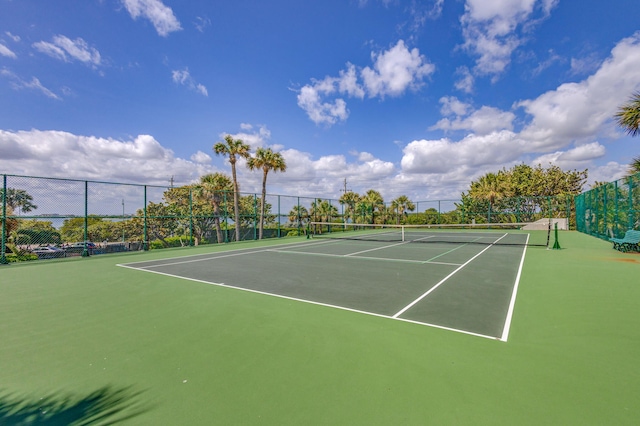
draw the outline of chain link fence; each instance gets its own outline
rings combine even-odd
[[[575,198],[577,225],[578,231],[606,240],[613,238],[623,238],[627,230],[640,230],[640,173],[619,180],[601,185],[579,195]]]
[[[1,175],[0,197],[2,218],[0,263],[77,256],[82,256],[198,245],[305,235],[310,222],[342,222],[376,224],[443,224],[529,222],[547,218],[569,218],[569,224],[575,225],[573,197],[525,197],[494,200],[447,200],[400,203],[361,200],[342,203],[337,199],[304,197],[266,194],[264,204],[260,194],[238,193],[238,213],[234,207],[234,194],[198,184],[175,187],[8,175]]]

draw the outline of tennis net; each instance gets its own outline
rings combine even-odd
[[[313,238],[324,238],[388,242],[427,243],[474,244],[516,246],[530,246],[549,247],[551,224],[534,223],[452,224],[424,225],[363,224],[343,223],[311,222],[308,227],[308,237]]]

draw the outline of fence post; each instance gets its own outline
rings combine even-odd
[[[89,252],[87,248],[88,234],[88,181],[85,181],[85,190],[84,205],[85,209],[84,220],[84,248],[82,253],[82,257],[89,257]]]
[[[7,227],[7,205],[6,201],[7,197],[7,178],[6,173],[3,177],[2,207],[2,233],[1,237],[0,258],[0,264],[8,264],[6,257],[6,249]]]
[[[281,206],[280,199],[280,195],[278,195],[278,206],[277,225],[277,237],[280,238],[281,238],[281,228],[280,224],[281,220],[281,212],[280,210]]]
[[[144,185],[144,199],[143,222],[143,250],[145,251],[149,250],[148,238],[147,219],[147,185]]]
[[[253,222],[253,231],[254,237],[253,235],[253,240],[257,240],[258,239],[257,232],[257,208],[258,210],[257,203],[257,194],[254,193],[254,203]]]
[[[628,220],[628,230],[634,230],[634,225],[635,213],[633,209],[633,176],[628,176],[628,205],[629,205],[627,214]]]
[[[193,211],[192,198],[192,194],[193,188],[189,186],[189,207],[190,225],[189,246],[194,246],[193,225]]]

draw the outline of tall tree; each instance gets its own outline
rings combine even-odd
[[[6,201],[7,205],[14,210],[23,211],[21,212],[26,213],[38,208],[32,203],[33,197],[24,190],[12,188],[7,188]],[[3,194],[3,189],[0,189],[0,200],[2,200]]]
[[[218,155],[228,156],[231,165],[234,193],[234,215],[236,241],[240,241],[239,196],[239,187],[236,172],[236,163],[239,158],[250,158],[250,149],[249,145],[244,143],[241,139],[234,140],[231,135],[226,135],[224,138],[224,142],[217,142],[213,147],[214,152]]]
[[[349,218],[350,220],[355,223],[356,209],[357,204],[361,201],[361,197],[358,193],[351,191],[345,191],[341,196],[339,200],[340,203],[346,206],[344,210],[344,221],[348,222]]]
[[[214,224],[216,229],[217,241],[219,243],[224,243],[220,221],[220,207],[225,198],[225,194],[231,192],[233,189],[233,185],[231,179],[226,175],[222,173],[212,173],[200,177],[200,181],[198,186],[196,186],[195,193],[198,198],[209,202],[213,205],[214,219]]]
[[[640,92],[636,92],[631,97],[628,102],[620,107],[615,115],[618,125],[623,128],[626,132],[632,136],[636,136],[640,134]]]
[[[636,92],[631,97],[628,102],[620,107],[615,115],[616,120],[618,125],[623,128],[626,132],[632,136],[638,136],[640,133],[640,92]],[[640,156],[633,158],[632,162],[629,166],[629,176],[640,172]]]
[[[488,220],[490,223],[490,217],[493,207],[497,201],[505,197],[511,196],[512,191],[509,183],[506,178],[506,174],[502,172],[496,173],[488,173],[480,178],[478,181],[472,183],[469,193],[471,197],[483,200],[489,203]]]
[[[306,207],[299,205],[295,205],[289,212],[288,218],[291,224],[296,227],[301,228],[304,224],[304,223],[308,222],[309,217],[309,213]]]
[[[371,223],[375,223],[375,214],[376,212],[380,213],[379,217],[383,215],[385,206],[383,197],[377,190],[369,189],[362,198],[361,202],[365,203],[369,206],[372,216]]]
[[[273,152],[271,148],[258,148],[255,155],[249,158],[246,165],[252,170],[258,169],[262,169],[263,173],[262,185],[261,202],[259,226],[259,239],[263,238],[264,221],[266,197],[266,185],[268,172],[273,170],[275,172],[279,171],[284,172],[286,171],[286,162],[280,153]]]
[[[396,221],[398,225],[400,222],[400,218],[404,215],[405,211],[414,211],[416,207],[414,203],[405,195],[402,195],[392,201],[391,206],[395,212],[397,217]]]
[[[632,175],[640,173],[640,156],[638,156],[633,158],[631,163],[629,167],[629,175]]]

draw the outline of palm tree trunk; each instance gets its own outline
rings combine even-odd
[[[231,162],[232,174],[233,183],[234,187],[234,215],[235,227],[236,241],[240,241],[239,205],[239,191],[236,174],[235,162]]]
[[[259,239],[262,239],[263,237],[264,218],[265,212],[266,190],[266,184],[268,171],[264,169],[263,176],[262,186],[261,203],[260,220],[259,225]]]
[[[217,243],[222,243],[223,241],[222,232],[220,222],[220,208],[219,203],[217,200],[213,202],[214,210],[214,224],[216,229]]]

